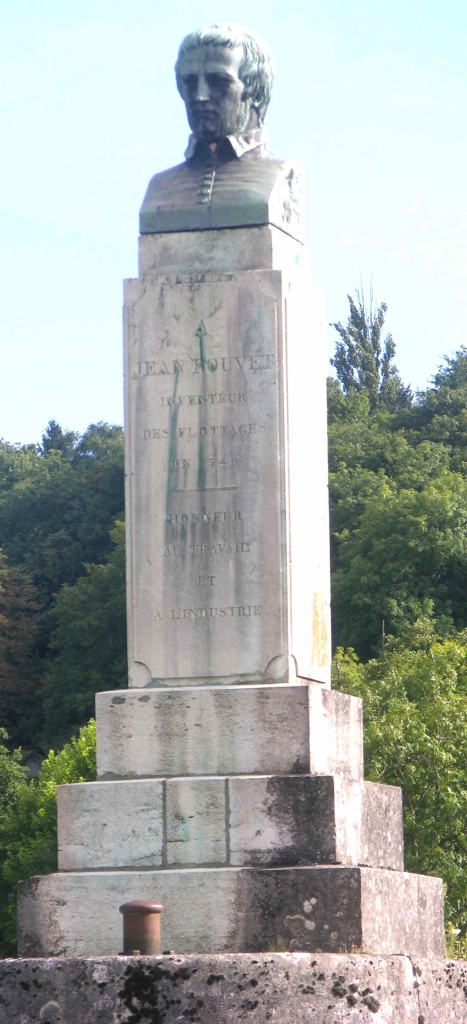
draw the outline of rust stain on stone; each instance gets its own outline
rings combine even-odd
[[[322,591],[315,591],[313,595],[312,622],[312,663],[321,667],[327,666],[329,660],[329,640],[328,617],[328,601]]]

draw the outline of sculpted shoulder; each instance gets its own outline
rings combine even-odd
[[[304,179],[301,165],[277,159],[262,146],[226,161],[190,159],[174,167],[154,175],[149,184],[140,213],[140,230],[142,234],[186,231],[272,224],[301,241],[304,235]]]

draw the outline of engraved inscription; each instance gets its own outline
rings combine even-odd
[[[259,371],[274,368],[276,364],[276,358],[274,354],[261,354],[245,356],[240,355],[215,357],[195,357],[191,356],[185,359],[164,360],[160,359],[138,361],[133,376],[137,378],[168,376],[187,374],[209,374],[218,371],[226,373],[237,371]]]
[[[247,400],[245,392],[222,392],[218,393],[180,395],[172,397],[168,396],[161,396],[160,404],[164,407],[177,407],[183,405],[188,406],[245,403]]]
[[[251,550],[249,542],[240,542],[234,543],[222,542],[224,543],[202,544],[189,544],[189,550],[192,555],[205,555],[228,554],[247,553]]]
[[[174,557],[188,552],[193,556],[199,556],[250,553],[250,542],[241,541],[243,542],[223,542],[208,544],[204,543],[184,545],[186,544],[170,544],[165,546],[164,551],[164,557]]]
[[[209,437],[234,437],[238,435],[244,436],[263,432],[266,428],[266,424],[256,423],[250,424],[241,424],[236,427],[224,424],[220,425],[214,424],[207,426],[202,426],[198,431],[190,426],[179,426],[175,428],[175,436],[179,439],[184,438]],[[168,428],[144,428],[142,437],[146,440],[152,438],[158,440],[169,439],[173,439],[173,432]]]
[[[272,489],[282,468],[277,459],[276,446],[280,369],[275,351],[277,323],[281,315],[268,293],[254,289],[251,296],[245,282],[226,282],[225,301],[219,299],[219,282],[203,282],[193,291],[183,283],[151,297],[148,292],[137,312],[138,320],[146,302],[151,313],[143,320],[145,344],[131,348],[127,378],[131,395],[136,465],[129,487],[144,490],[142,525],[135,550],[140,552],[133,578],[141,596],[134,620],[135,624],[142,606],[153,628],[137,631],[138,660],[147,666],[155,679],[181,679],[206,673],[206,678],[237,674],[247,678],[262,670],[266,635],[278,613],[263,596],[263,578],[269,571],[266,537],[276,559],[276,505],[264,503],[265,483]],[[274,644],[282,642],[274,634]]]
[[[261,615],[261,606],[249,605],[251,606],[237,606],[201,608],[178,608],[170,610],[170,618],[177,620],[186,620],[212,618],[239,617],[244,617],[257,616]]]
[[[220,511],[209,512],[171,513],[166,518],[169,523],[174,525],[178,524],[197,523],[201,523],[230,522],[239,521],[243,519],[242,513],[238,510],[232,511]]]

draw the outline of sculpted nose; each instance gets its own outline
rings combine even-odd
[[[199,102],[207,101],[210,98],[208,85],[205,76],[201,73],[198,79],[196,93],[196,100]]]

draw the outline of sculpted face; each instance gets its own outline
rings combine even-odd
[[[245,87],[239,76],[239,70],[244,58],[243,47],[237,47],[233,49],[211,45],[203,45],[182,55],[179,62],[178,71],[179,89],[186,106],[188,121],[193,134],[199,139],[207,143],[216,142],[227,135],[240,133],[258,125],[257,111],[252,107],[250,98],[245,97]]]

